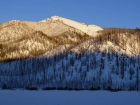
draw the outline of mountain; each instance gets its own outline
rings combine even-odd
[[[116,28],[102,28],[98,26],[94,25],[89,25],[81,23],[68,19],[57,16],[52,16],[52,17],[38,22],[34,22],[14,20],[4,23],[0,24],[0,87],[15,88],[23,88],[28,87],[27,89],[34,87],[38,88],[51,89],[77,89],[75,90],[84,89],[89,89],[93,90],[98,89],[121,90],[139,90],[140,88],[140,29],[138,28],[134,29]]]

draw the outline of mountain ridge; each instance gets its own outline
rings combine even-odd
[[[44,21],[46,22],[33,22],[25,21],[13,20],[2,24],[0,30],[0,43],[2,47],[1,48],[1,54],[0,58],[2,61],[8,59],[26,58],[26,57],[35,56],[39,54],[42,54],[51,49],[60,45],[67,44],[72,44],[81,43],[81,39],[83,41],[87,39],[89,37],[94,37],[90,35],[79,29],[75,28],[76,27],[68,24],[71,20],[56,16],[54,16]],[[35,49],[40,51],[40,53],[34,53],[32,56],[31,52],[33,53]],[[75,25],[76,24],[80,25],[82,24],[74,21],[72,21],[74,24]],[[97,28],[96,31],[98,31]],[[63,41],[64,39],[65,41],[65,42]],[[8,46],[7,47],[7,48],[4,47]],[[65,22],[62,21],[67,21]]]
[[[4,23],[0,25],[0,37],[1,51],[1,55],[0,57],[1,61],[11,59],[24,58],[33,57],[37,56],[41,54],[46,55],[52,50],[60,46],[64,46],[68,44],[74,47],[65,48],[64,51],[66,51],[79,52],[83,50],[87,51],[92,52],[93,48],[96,52],[97,49],[103,51],[101,50],[106,50],[110,49],[110,48],[116,52],[118,52],[126,54],[130,56],[132,55],[139,54],[139,49],[137,48],[139,44],[140,43],[136,41],[133,45],[130,41],[129,35],[131,37],[131,41],[138,37],[139,36],[133,35],[131,34],[135,34],[135,30],[138,34],[139,30],[139,29],[134,30],[132,29],[118,29],[112,28],[104,29],[100,27],[93,25],[88,25],[81,23],[79,23],[69,19],[63,18],[59,16],[51,16],[53,17],[37,22],[32,22],[26,21],[14,20]],[[103,45],[101,45],[95,48],[94,46],[95,46],[98,45],[93,43],[98,42],[103,39]],[[93,32],[92,34],[87,32],[88,28],[93,28],[88,32]],[[81,25],[79,29],[76,27],[80,25]],[[80,30],[83,28],[85,28],[85,30]],[[107,39],[109,36],[111,40]],[[131,47],[127,44],[130,43]],[[105,42],[104,44],[104,40],[108,40]],[[123,44],[123,47],[121,47],[121,44]],[[89,44],[85,45],[87,44],[85,43],[91,43]],[[111,38],[115,38],[115,40],[113,39]],[[116,50],[119,49],[120,51]],[[92,40],[96,41],[94,42]],[[53,53],[54,54],[58,52]],[[86,46],[88,47],[83,47]],[[111,46],[113,47],[108,47]]]

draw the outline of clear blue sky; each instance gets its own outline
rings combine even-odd
[[[67,18],[77,21],[82,22],[89,24],[93,24],[98,25],[102,27],[112,27],[131,28],[136,28],[136,27],[140,28],[140,0],[0,0],[0,22],[4,22],[15,19],[20,20],[38,21],[43,19],[48,18],[54,15],[56,15]]]

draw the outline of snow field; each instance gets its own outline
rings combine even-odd
[[[58,90],[52,91],[41,91],[43,90],[36,91],[18,90],[0,90],[0,105],[137,105],[140,103],[139,96],[140,98],[140,93],[135,91],[131,92],[125,91],[116,92],[102,91],[56,91]]]

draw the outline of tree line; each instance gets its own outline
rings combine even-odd
[[[140,88],[140,76],[139,78],[140,72],[140,65],[139,67],[140,60],[140,56],[134,57],[129,57],[125,55],[121,54],[113,53],[105,53],[99,52],[97,58],[97,54],[89,53],[91,54],[85,54],[87,53],[81,54],[74,53],[70,54],[62,54],[48,58],[40,58],[22,59],[0,63],[0,87],[3,87],[5,84],[8,89],[21,88],[31,88],[33,87],[47,89],[69,89],[86,90],[84,89],[92,90],[99,89],[120,90],[139,90]]]

